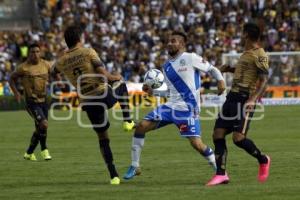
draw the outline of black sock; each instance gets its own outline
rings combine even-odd
[[[42,151],[46,149],[47,149],[46,141],[47,139],[47,129],[39,129],[39,133],[40,141],[41,149]]]
[[[225,175],[226,166],[227,154],[227,150],[226,143],[225,139],[217,139],[215,140],[214,141],[215,149],[215,153],[217,169],[216,174],[219,175]]]
[[[29,147],[27,150],[27,154],[31,154],[33,153],[35,149],[38,144],[39,140],[39,134],[35,131],[32,136],[31,139]]]
[[[253,141],[247,138],[244,139],[240,141],[234,143],[239,147],[243,149],[249,154],[256,158],[257,158],[258,162],[261,163],[267,163],[268,161],[266,157],[267,156],[262,155],[260,151],[253,142]]]
[[[113,163],[113,157],[109,143],[109,139],[101,139],[103,140],[99,140],[100,150],[102,155],[104,159],[110,174],[110,176],[111,178],[118,177],[118,174],[116,170],[115,165]]]
[[[117,95],[119,95],[118,97],[118,101],[122,110],[123,120],[129,122],[133,121],[130,115],[129,98],[129,96],[126,84],[124,83],[122,83],[117,90]]]

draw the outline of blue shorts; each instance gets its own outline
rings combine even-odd
[[[189,111],[180,111],[172,109],[169,107],[165,105],[161,105],[151,112],[146,115],[144,119],[145,120],[158,122],[158,124],[156,128],[160,128],[169,124],[175,124],[178,128],[180,132],[181,136],[186,137],[200,137],[201,135],[201,127],[200,123],[199,116]]]

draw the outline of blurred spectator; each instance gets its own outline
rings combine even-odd
[[[63,35],[64,28],[69,25],[75,23],[81,26],[85,31],[84,35],[85,45],[96,49],[110,72],[116,71],[122,74],[127,81],[139,82],[143,81],[142,75],[150,68],[160,68],[167,57],[163,45],[170,30],[184,29],[188,33],[189,39],[187,49],[198,53],[217,66],[221,64],[221,54],[229,52],[233,53],[241,52],[240,39],[243,22],[257,21],[263,31],[263,45],[269,51],[300,51],[300,0],[216,0],[212,1],[204,0],[84,0],[38,0],[40,20],[40,30],[32,30],[22,33],[16,33],[12,32],[0,33],[0,81],[7,80],[10,72],[15,69],[16,65],[27,57],[29,44],[33,42],[39,42],[46,59],[54,60],[65,46]],[[293,72],[299,72],[299,65],[295,62],[292,64],[282,64],[280,70],[272,69],[274,76],[283,75],[280,81],[285,84],[298,80]]]

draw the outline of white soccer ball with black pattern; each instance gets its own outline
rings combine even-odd
[[[162,85],[164,81],[164,76],[162,72],[160,70],[156,69],[149,69],[151,70],[147,71],[144,77],[144,84],[145,84],[152,88],[152,89],[156,89],[162,86]]]

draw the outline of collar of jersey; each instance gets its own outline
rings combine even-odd
[[[173,62],[178,58],[184,53],[186,52],[183,52],[179,54],[174,58],[170,58],[169,61],[172,62]]]
[[[76,50],[80,47],[77,47],[73,48],[67,51],[70,52],[71,52]]]

